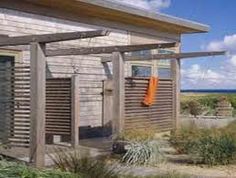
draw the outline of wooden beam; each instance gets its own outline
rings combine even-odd
[[[162,48],[168,48],[175,47],[176,43],[156,43],[154,44],[150,44],[132,45],[112,46],[97,47],[85,48],[73,48],[67,49],[51,50],[47,50],[46,52],[46,56],[50,57],[51,56],[61,56],[76,55],[80,55],[99,54],[107,54],[115,52],[130,52],[135,51],[148,50]]]
[[[99,30],[95,31],[74,32],[60,33],[47,34],[37,35],[20,36],[14,37],[4,37],[0,38],[0,47],[3,46],[12,46],[23,45],[27,45],[32,42],[44,43],[48,43],[64,41],[80,39],[86,38],[90,38],[102,36],[105,36],[109,34],[109,31],[103,30]]]
[[[181,63],[180,59],[176,59],[178,60],[172,60],[171,63],[171,70],[173,82],[173,115],[174,120],[173,126],[174,124],[174,130],[178,130],[180,127],[180,99],[181,81],[181,76],[180,72],[181,68]]]
[[[197,52],[181,53],[165,54],[156,54],[148,56],[140,56],[136,57],[130,56],[126,56],[125,59],[127,61],[131,61],[148,60],[172,59],[177,59],[194,58],[201,57],[212,56],[225,55],[225,51],[213,51],[209,52]]]
[[[125,88],[124,69],[124,61],[123,54],[118,52],[114,52],[112,55],[113,73],[113,115],[112,119],[113,127],[113,136],[115,136],[123,131],[124,125],[125,114],[124,113],[124,106],[125,96],[124,92]]]
[[[157,54],[145,56],[129,56],[127,55],[123,58],[125,58],[125,61],[139,61],[146,60],[146,61],[150,60],[154,60],[177,59],[195,58],[211,56],[215,56],[224,55],[227,53],[224,51],[210,51],[208,52],[196,52],[182,53],[164,54]],[[103,57],[101,60],[101,62],[109,62],[113,61],[111,59],[107,57]]]
[[[71,113],[71,141],[72,147],[76,148],[79,144],[79,79],[78,75],[73,75],[72,78],[71,85],[72,83],[71,90],[72,94],[71,99],[71,108],[72,106]]]
[[[113,80],[109,79],[103,81],[103,120],[102,124],[106,131],[110,132],[108,131],[112,130],[112,126],[113,110]]]
[[[45,161],[45,116],[46,96],[45,98],[46,93],[46,89],[45,85],[46,81],[46,64],[45,49],[45,45],[43,44],[35,43],[31,43],[30,48],[30,56],[31,54],[30,63],[31,78],[30,83],[30,98],[31,96],[30,105],[30,110],[31,108],[30,117],[30,160],[36,168],[44,167]]]

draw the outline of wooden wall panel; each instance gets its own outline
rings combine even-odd
[[[0,71],[1,73],[1,90],[4,95],[0,97],[0,103],[5,106],[4,111],[2,109],[0,112],[1,115],[4,114],[5,123],[1,123],[1,131],[7,134],[1,134],[1,140],[4,144],[8,144],[12,146],[25,147],[29,147],[30,118],[30,70],[29,66],[22,65],[16,64],[18,66],[5,67],[1,67]],[[7,78],[3,76],[8,74]],[[2,117],[0,120],[2,121]]]
[[[2,93],[5,94],[0,96],[0,106],[4,106],[5,109],[0,109],[0,114],[4,115],[4,120],[0,116],[0,122],[1,126],[0,131],[0,142],[9,144],[9,145],[17,147],[29,147],[30,123],[30,67],[27,65],[22,65],[16,64],[16,67],[0,67],[0,74],[4,74],[8,71],[8,78],[2,75],[0,78],[1,82],[0,84]],[[71,78],[52,78],[48,79],[47,78],[46,87],[46,134],[57,135],[62,135],[71,136]]]
[[[71,135],[71,79],[69,78],[49,78],[51,79],[47,79],[46,86],[46,134],[57,135]]]
[[[149,80],[148,78],[126,78],[125,87],[125,129],[141,128],[152,127],[158,131],[162,132],[163,131],[168,131],[173,129],[173,98],[174,100],[173,93],[173,83],[171,79],[160,79],[158,88],[156,93],[155,102],[152,106],[143,106],[142,102],[147,91]]]

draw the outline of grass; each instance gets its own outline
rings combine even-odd
[[[115,166],[109,166],[102,160],[85,157],[81,157],[80,151],[76,150],[72,151],[65,151],[60,149],[56,149],[55,152],[56,154],[52,157],[51,155],[51,157],[53,161],[56,166],[56,168],[62,171],[74,173],[74,174],[79,175],[84,178],[118,178],[118,173],[119,172],[115,171]]]
[[[57,170],[39,170],[32,168],[29,167],[24,164],[14,163],[16,162],[10,162],[3,160],[1,160],[0,163],[0,178],[83,178],[81,177],[68,172],[64,172]]]
[[[59,170],[40,170],[29,167],[23,164],[16,163],[14,162],[9,162],[1,159],[0,164],[0,178],[87,178],[86,173],[86,175],[76,174],[68,172],[64,172]],[[174,173],[169,173],[165,175],[161,175],[145,176],[146,177],[139,176],[125,175],[117,174],[117,178],[188,178],[188,176],[181,175],[173,172]],[[106,175],[99,175],[102,177],[106,177]],[[95,176],[91,178],[97,178],[99,177]],[[86,170],[82,171],[85,172],[85,171]],[[92,171],[94,170],[89,170]]]
[[[235,122],[224,128],[199,129],[193,126],[188,128],[184,128],[171,135],[170,140],[171,143],[178,152],[182,154],[187,154],[191,156],[192,160],[196,163],[202,163],[210,166],[215,165],[225,165],[233,163],[236,161],[236,122]]]
[[[181,113],[184,114],[189,114],[189,110],[188,103],[191,101],[196,101],[200,104],[203,109],[203,112],[207,114],[205,115],[215,115],[216,113],[216,106],[218,101],[220,97],[226,97],[227,99],[231,104],[234,110],[233,111],[233,115],[236,116],[236,94],[202,94],[184,95],[185,94],[181,95]]]

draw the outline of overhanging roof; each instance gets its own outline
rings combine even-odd
[[[10,0],[0,0],[0,7],[6,7],[4,8],[14,9],[46,15],[53,16],[56,11],[57,17],[64,18],[74,20],[81,18],[87,19],[89,23],[93,24],[98,24],[105,21],[108,22],[114,22],[126,25],[132,25],[138,27],[144,28],[177,34],[194,33],[198,33],[205,32],[209,31],[209,26],[195,22],[171,16],[159,13],[155,13],[131,7],[121,4],[110,2],[106,0],[39,0]],[[106,25],[109,26],[109,23]]]
[[[209,26],[207,25],[192,21],[172,16],[161,13],[151,12],[133,7],[122,4],[117,4],[119,3],[112,2],[105,0],[78,0],[76,1],[84,2],[105,8],[109,8],[115,10],[115,11],[119,11],[128,15],[136,16],[137,20],[140,19],[145,19],[151,23],[151,22],[158,27],[160,25],[167,25],[180,29],[178,30],[182,29],[181,33],[189,33],[208,32],[209,30]],[[162,23],[164,24],[159,24]]]

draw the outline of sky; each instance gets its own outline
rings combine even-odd
[[[182,52],[204,51],[227,50],[227,56],[213,57],[208,57],[182,60],[181,67],[181,89],[236,89],[236,19],[235,21],[236,13],[236,0],[110,0],[122,3],[149,11],[159,12],[198,22],[209,25],[210,29],[209,33],[205,33],[186,35],[182,35]]]

